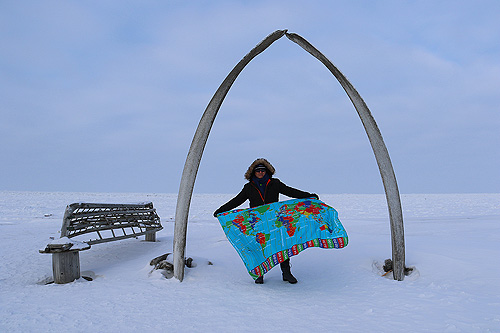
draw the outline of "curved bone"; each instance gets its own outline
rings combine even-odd
[[[209,103],[200,121],[191,144],[184,167],[180,185],[176,208],[173,249],[174,255],[174,275],[178,280],[182,281],[184,276],[184,256],[186,241],[187,226],[189,209],[196,176],[204,149],[212,126],[218,111],[226,95],[239,74],[249,62],[268,47],[275,41],[283,36],[287,30],[277,30],[269,35],[248,53],[233,69],[222,83]]]
[[[187,156],[180,184],[176,210],[174,237],[174,276],[182,282],[184,275],[184,256],[189,208],[196,176],[206,142],[217,113],[225,97],[238,75],[251,60],[284,35],[299,45],[323,63],[339,81],[354,105],[366,131],[377,161],[385,189],[390,215],[394,270],[394,279],[404,280],[404,242],[403,221],[399,193],[395,176],[388,152],[375,121],[364,101],[356,90],[345,77],[326,57],[303,38],[296,34],[288,34],[286,30],[277,30],[269,35],[253,49],[233,68],[216,92],[207,107],[200,121]]]
[[[389,212],[391,229],[392,251],[394,266],[394,279],[401,281],[404,279],[405,247],[404,242],[404,232],[402,211],[399,192],[395,175],[389,154],[379,129],[368,107],[357,91],[347,79],[324,55],[301,36],[293,33],[286,33],[287,38],[296,43],[324,64],[337,79],[347,94],[354,106],[361,120],[367,134],[379,168],[385,191]]]

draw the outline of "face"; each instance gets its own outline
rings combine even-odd
[[[259,169],[261,170],[256,170],[255,172],[255,176],[260,179],[264,177],[266,173],[266,170],[264,169]]]

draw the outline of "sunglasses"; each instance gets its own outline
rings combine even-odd
[[[265,172],[266,172],[266,169],[259,169],[254,171],[256,172],[254,173]]]

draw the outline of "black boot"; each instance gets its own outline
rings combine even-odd
[[[257,284],[262,284],[264,283],[263,279],[263,275],[262,275],[258,277],[254,282]]]
[[[290,260],[288,259],[281,263],[280,264],[280,265],[282,272],[283,281],[287,281],[292,284],[293,284],[297,283],[297,279],[292,275],[290,268]]]

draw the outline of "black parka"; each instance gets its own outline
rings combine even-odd
[[[249,167],[244,176],[248,181],[238,195],[222,206],[214,212],[214,216],[220,213],[228,211],[233,209],[244,203],[247,200],[249,200],[250,208],[279,201],[279,194],[283,194],[289,197],[296,198],[304,198],[313,197],[318,198],[317,194],[306,192],[287,186],[278,179],[271,176],[275,173],[275,169],[265,158],[258,158]],[[264,165],[267,171],[267,175],[270,177],[265,190],[264,193],[260,192],[256,185],[252,180],[256,166]]]
[[[293,198],[300,198],[317,197],[317,195],[299,190],[288,186],[276,178],[270,178],[265,191],[264,195],[260,192],[255,184],[251,181],[245,184],[243,188],[238,195],[222,206],[214,212],[214,215],[231,210],[242,204],[248,199],[250,203],[250,208],[279,201],[279,195],[280,193]]]

